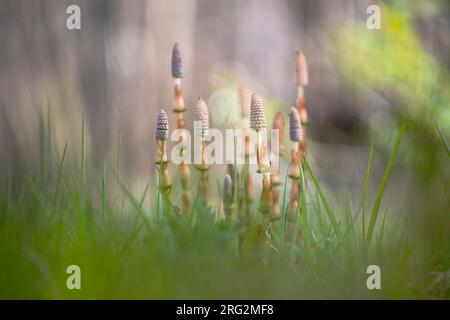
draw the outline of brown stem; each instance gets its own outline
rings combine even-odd
[[[272,207],[272,214],[274,218],[279,218],[280,216],[280,199],[279,201],[280,194],[278,189],[281,183],[280,175],[280,171],[279,154],[273,153],[274,154],[276,158],[272,160],[272,169],[274,170],[271,174],[272,192],[272,200],[273,198]],[[275,171],[274,169],[273,163],[274,164],[275,164]]]
[[[298,146],[297,148],[296,144],[291,152],[291,160],[288,171],[288,175],[291,181],[291,186],[289,202],[288,206],[287,219],[288,224],[287,227],[287,234],[286,238],[289,240],[292,233],[292,229],[294,224],[298,206],[299,188],[299,181],[300,175],[299,164],[298,151],[297,153]]]
[[[300,143],[299,144],[299,159],[302,165],[304,165],[307,154],[306,135],[306,126],[304,125],[302,125],[302,139]]]
[[[189,215],[191,211],[191,207],[190,186],[190,170],[188,165],[183,159],[183,161],[180,166],[181,172],[181,184],[183,192],[182,193],[182,210],[183,214]]]
[[[272,192],[272,197],[273,201],[272,206],[272,213],[275,219],[280,217],[280,192],[278,191],[278,187],[275,187],[274,185]]]
[[[259,172],[259,173],[263,174],[269,172],[270,170],[270,163],[269,158],[267,152],[267,148],[266,146],[262,144],[262,133],[259,131],[257,134],[256,154],[257,160],[257,164]]]
[[[159,188],[163,198],[165,210],[166,212],[170,208],[172,208],[172,203],[170,195],[171,191],[171,184],[168,169],[168,165],[166,147],[166,142],[162,140],[158,140],[158,157],[156,163],[159,168]]]
[[[250,216],[251,208],[253,204],[253,183],[252,178],[250,174],[249,153],[250,146],[249,145],[250,139],[248,133],[247,133],[244,140],[245,144],[245,161],[244,165],[243,172],[245,179],[245,188],[244,192],[245,208],[245,214],[248,219]]]
[[[301,86],[299,86],[296,100],[296,107],[299,113],[302,124],[308,124],[308,115],[306,107],[306,103],[304,93],[304,88]]]
[[[263,216],[268,217],[271,211],[272,204],[273,200],[272,199],[273,195],[272,194],[272,190],[271,179],[269,174],[264,174],[263,177],[263,182],[261,195],[260,200],[260,210]]]
[[[281,183],[280,180],[280,172],[278,168],[276,171],[271,174],[272,192],[272,214],[274,218],[279,218],[280,216],[280,194],[278,189]],[[279,167],[279,164],[276,165]]]
[[[185,154],[184,144],[186,140],[185,134],[181,133],[179,139],[179,144],[183,147],[180,151],[180,155],[183,159],[181,164],[179,165],[179,169],[181,174],[181,178],[180,180],[182,188],[182,213],[188,216],[191,212],[191,207],[190,184],[190,170],[186,160]],[[185,129],[185,125],[184,112],[186,111],[181,84],[181,79],[176,79],[174,86],[174,110],[177,114],[177,129]]]
[[[299,154],[301,163],[304,164],[304,162],[306,158],[307,153],[306,138],[306,126],[307,126],[309,122],[308,115],[306,107],[306,103],[304,93],[304,87],[302,86],[298,86],[298,90],[296,102],[296,107],[299,113],[302,126],[302,140],[299,145]]]
[[[257,245],[262,240],[266,239],[266,231],[269,225],[270,221],[269,221],[272,204],[273,203],[272,186],[270,174],[270,164],[267,155],[266,148],[262,144],[262,139],[261,132],[257,132],[257,142],[256,147],[258,171],[260,173],[263,175],[262,190],[260,198],[260,205],[259,209],[261,213],[262,217],[261,223],[257,225],[256,239]]]
[[[287,241],[291,241],[293,233],[296,227],[296,220],[298,211],[301,182],[300,177],[300,161],[297,150],[298,148],[296,145],[291,152],[291,161],[288,174],[291,181],[291,186],[290,197],[288,207],[287,218],[287,222],[286,237]],[[300,242],[301,245],[303,240],[303,235],[300,233],[298,239]]]
[[[174,111],[178,113],[180,113],[184,112],[186,108],[185,107],[184,101],[182,88],[181,85],[181,80],[177,79],[179,80],[175,80],[174,91],[174,96],[175,100],[174,102],[175,106]]]
[[[196,168],[199,170],[200,175],[198,185],[198,195],[199,199],[202,204],[207,205],[208,189],[208,173],[209,167],[206,162],[205,155],[205,147],[206,149],[205,141],[202,141],[200,145],[201,161],[201,165]]]

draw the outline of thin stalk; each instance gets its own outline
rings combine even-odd
[[[367,245],[369,245],[374,231],[378,215],[381,202],[386,184],[388,180],[390,172],[398,150],[401,141],[406,128],[406,124],[404,124],[401,129],[396,141],[394,148],[387,166],[383,176],[383,178],[378,189],[377,194],[371,214],[368,228],[367,239]]]
[[[289,199],[287,215],[287,238],[289,239],[292,234],[292,231],[295,227],[295,223],[298,209],[299,205],[300,185],[299,178],[300,180],[300,172],[299,170],[300,166],[299,162],[297,149],[298,143],[295,143],[291,152],[291,160],[289,168],[288,173],[291,183],[290,199]]]
[[[373,157],[374,144],[372,140],[372,142],[370,147],[369,158],[365,177],[363,195],[363,200],[362,221],[362,229],[363,239],[365,239],[365,215],[367,199],[368,186],[370,177],[372,159]]]
[[[171,192],[171,184],[169,176],[168,167],[167,155],[166,148],[166,140],[158,140],[158,147],[160,158],[158,162],[157,162],[159,174],[159,190],[163,198],[165,206],[163,210],[168,214],[168,210],[173,207],[170,194]]]
[[[234,159],[234,166],[235,168],[234,173],[232,178],[233,180],[233,201],[234,205],[233,216],[233,220],[236,221],[237,219],[239,207],[238,204],[238,196],[237,192],[240,185],[238,181],[237,168],[237,137],[233,136]]]
[[[315,185],[323,204],[326,210],[326,212],[333,227],[340,240],[343,240],[343,236],[335,217],[334,213],[323,192],[318,181],[313,172],[308,161],[306,160],[305,159],[305,164],[308,171]]]
[[[203,205],[207,205],[208,191],[208,173],[209,167],[206,162],[205,157],[205,141],[201,141],[200,149],[201,157],[201,165],[196,167],[199,172],[198,193],[198,197],[200,201]]]
[[[253,183],[252,178],[250,174],[249,153],[249,136],[247,131],[244,142],[245,140],[245,159],[243,171],[245,191],[244,193],[245,207],[245,215],[248,220],[250,217],[251,209],[253,205]]]
[[[179,145],[181,146],[180,155],[182,157],[182,161],[179,167],[180,175],[181,179],[180,179],[182,190],[182,214],[189,215],[191,211],[190,179],[190,170],[186,160],[185,148],[184,146],[186,138],[184,133],[181,133],[179,139]],[[173,110],[177,117],[177,128],[185,131],[185,123],[184,114],[186,110],[181,83],[181,78],[174,78],[174,98],[175,106]]]
[[[285,130],[284,118],[281,112],[279,112],[275,115],[273,123],[272,129],[278,131],[278,138],[275,142],[271,140],[271,159],[272,171],[271,175],[272,185],[272,191],[273,197],[272,212],[273,216],[278,219],[280,216],[280,193],[278,189],[281,184],[280,177],[280,158],[283,154],[284,150],[284,128]]]

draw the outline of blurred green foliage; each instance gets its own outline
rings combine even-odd
[[[381,7],[381,30],[368,30],[364,23],[344,26],[337,31],[333,40],[332,47],[338,68],[350,85],[358,88],[357,92],[374,92],[383,98],[389,106],[368,114],[366,121],[371,124],[375,142],[387,150],[392,147],[391,135],[406,121],[408,125],[399,156],[397,170],[409,184],[404,186],[409,194],[408,202],[400,204],[406,211],[408,218],[416,221],[415,237],[424,243],[422,257],[430,257],[439,271],[449,272],[450,264],[450,200],[450,160],[446,143],[450,134],[450,77],[448,69],[426,49],[416,27],[417,15],[421,14],[425,6],[429,12],[438,13],[449,8],[445,4],[437,2],[392,1]]]
[[[450,168],[446,146],[450,129],[450,83],[448,71],[425,50],[414,27],[414,16],[419,7],[405,1],[396,1],[382,7],[382,30],[369,31],[364,25],[347,25],[337,30],[332,49],[339,69],[351,85],[361,88],[358,92],[374,91],[392,102],[388,111],[379,111],[373,127],[375,145],[383,147],[387,158],[393,149],[395,133],[407,121],[407,130],[400,145],[397,139],[398,155],[391,172],[401,171],[412,177],[410,188],[415,189],[405,209],[408,215],[393,205],[389,210],[380,206],[385,184],[378,192],[369,222],[372,242],[368,246],[367,227],[361,220],[361,209],[355,209],[353,203],[329,203],[317,180],[308,184],[308,196],[300,210],[298,230],[311,236],[310,245],[286,245],[272,232],[271,245],[258,250],[252,244],[256,223],[250,222],[247,229],[242,221],[229,223],[215,221],[216,210],[199,206],[193,211],[194,219],[169,215],[160,215],[157,209],[145,202],[146,197],[156,200],[156,188],[150,186],[147,193],[135,196],[110,169],[88,174],[87,152],[83,141],[80,163],[70,166],[47,150],[44,131],[40,136],[41,153],[38,176],[22,171],[20,177],[3,167],[0,176],[0,298],[336,298],[449,298],[450,226],[449,214]],[[221,125],[236,122],[238,108],[236,90],[228,87],[214,93],[209,102]],[[379,264],[383,272],[382,291],[368,291],[366,285],[366,267],[370,264]],[[66,267],[72,264],[80,265],[82,273],[82,291],[69,291],[66,287]],[[275,110],[288,110],[288,105],[274,99],[267,101],[267,117],[272,120]],[[245,230],[249,244],[239,252],[236,239]],[[111,193],[114,185],[122,192]],[[445,8],[447,2],[436,2]]]
[[[158,190],[152,185],[141,194],[134,195],[120,178],[108,167],[100,174],[88,174],[89,166],[83,159],[80,166],[65,166],[63,156],[45,177],[34,178],[27,174],[19,179],[7,174],[0,178],[0,298],[32,299],[159,299],[163,298],[182,299],[310,299],[449,298],[444,270],[437,269],[432,256],[422,260],[419,252],[425,243],[415,241],[408,232],[408,219],[381,212],[378,219],[373,215],[364,228],[360,210],[354,209],[349,202],[345,205],[329,202],[316,178],[308,184],[308,195],[303,188],[293,236],[283,241],[280,235],[280,225],[275,222],[269,227],[267,242],[257,244],[254,240],[260,214],[255,205],[250,218],[227,221],[216,221],[216,210],[194,203],[193,218],[174,214],[169,210],[159,210],[161,206],[144,204],[146,198],[156,199]],[[368,276],[366,269],[372,263],[381,267],[381,290],[368,290],[366,283]],[[69,276],[65,271],[69,265],[78,265],[81,270],[81,290],[68,290],[65,283]],[[114,198],[106,192],[115,186],[122,190]],[[378,211],[379,203],[374,202],[372,212]],[[364,230],[373,230],[373,236],[369,238]],[[308,176],[315,177],[308,164]],[[304,243],[295,239],[302,234]],[[367,202],[367,215],[372,204]],[[381,201],[384,184],[379,191]],[[439,256],[445,254],[440,247]],[[389,165],[385,175],[387,181]],[[401,142],[398,136],[396,146]]]
[[[333,46],[339,69],[344,76],[352,83],[357,86],[373,90],[389,100],[392,104],[390,112],[383,115],[375,126],[381,139],[386,137],[385,131],[390,137],[391,129],[385,125],[393,122],[396,127],[405,120],[410,121],[409,134],[409,165],[415,165],[418,173],[423,173],[422,177],[428,179],[434,179],[436,174],[441,174],[441,168],[449,166],[447,161],[440,136],[435,124],[437,123],[444,135],[450,133],[450,80],[448,70],[440,65],[432,56],[425,51],[414,27],[414,13],[403,8],[399,8],[395,6],[382,6],[382,26],[380,30],[368,30],[365,25],[346,26],[337,33]]]

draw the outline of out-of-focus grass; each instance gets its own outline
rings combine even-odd
[[[378,96],[386,102],[383,108],[368,111],[365,120],[374,132],[376,141],[381,150],[392,150],[392,141],[389,137],[393,130],[398,131],[403,122],[408,122],[401,154],[397,162],[404,181],[409,181],[401,187],[409,195],[406,202],[399,204],[407,210],[407,219],[415,226],[412,231],[417,242],[422,242],[419,255],[434,265],[431,277],[446,277],[448,286],[448,279],[450,243],[450,199],[448,195],[450,188],[450,167],[447,142],[450,131],[450,76],[447,68],[425,49],[417,27],[418,16],[424,8],[432,12],[438,12],[439,6],[444,6],[443,2],[433,1],[422,2],[398,1],[391,1],[381,7],[381,30],[369,30],[363,23],[344,26],[336,31],[331,47],[339,70],[347,80],[348,85],[358,88],[354,91],[363,94],[369,92]]]
[[[279,228],[285,224],[271,225],[271,244],[258,248],[253,242],[257,220],[216,221],[217,210],[196,204],[192,219],[163,212],[157,204],[158,190],[152,183],[142,194],[134,194],[112,166],[105,165],[94,171],[88,162],[89,156],[83,127],[81,152],[77,161],[67,161],[74,156],[73,146],[67,146],[57,157],[46,134],[51,130],[43,126],[39,137],[40,153],[37,173],[33,174],[19,168],[0,167],[0,298],[295,298],[450,298],[449,271],[450,266],[449,215],[450,167],[448,161],[448,137],[450,126],[450,76],[422,47],[413,27],[413,12],[386,5],[382,10],[382,30],[370,31],[363,26],[346,26],[337,32],[333,48],[340,70],[353,85],[372,90],[394,101],[390,110],[368,120],[375,133],[375,145],[386,152],[386,175],[375,176],[371,173],[372,145],[360,203],[352,203],[347,199],[333,202],[308,164],[303,173],[307,183],[307,189],[302,188],[295,235],[305,240],[303,245],[284,237]],[[397,168],[412,176],[416,190],[405,207],[399,209],[396,204],[388,206],[382,202],[389,176],[397,169],[391,166],[396,155]],[[66,289],[66,267],[73,264],[81,266],[81,291]],[[381,290],[368,291],[366,269],[371,263],[381,267]],[[369,186],[371,177],[380,184],[377,194],[372,196]],[[246,241],[240,250],[236,244],[242,230],[246,235]],[[401,126],[406,119],[408,123],[400,145]],[[280,108],[280,103],[273,101],[268,113]],[[251,215],[256,219],[259,214],[255,206]],[[219,93],[211,105],[223,100]]]
[[[332,48],[339,70],[353,86],[358,86],[360,92],[371,90],[391,102],[390,110],[378,110],[375,117],[373,113],[367,120],[377,134],[378,144],[388,145],[390,129],[398,128],[405,120],[409,121],[406,156],[401,161],[414,168],[418,177],[427,181],[433,180],[438,176],[442,176],[442,168],[448,167],[448,160],[441,146],[441,139],[435,128],[435,122],[447,135],[450,131],[450,76],[447,69],[441,65],[424,49],[414,25],[415,10],[419,10],[420,6],[410,5],[383,5],[381,12],[381,30],[370,30],[363,24],[343,27],[336,32]],[[448,177],[448,170],[445,170]]]
[[[134,195],[111,169],[105,166],[99,173],[90,172],[86,153],[78,164],[68,165],[64,160],[70,152],[70,147],[56,160],[46,148],[42,148],[44,154],[41,158],[46,168],[46,175],[31,176],[24,173],[20,177],[12,171],[3,171],[0,198],[0,298],[7,298],[203,298],[449,298],[444,275],[436,272],[434,259],[417,254],[425,243],[416,241],[409,227],[408,219],[382,212],[384,218],[367,216],[373,236],[368,238],[361,225],[363,212],[349,204],[331,203],[320,189],[320,183],[315,177],[306,190],[302,188],[296,235],[303,234],[304,246],[295,240],[282,241],[276,226],[272,226],[271,244],[260,247],[253,244],[255,221],[234,220],[229,222],[217,221],[215,211],[196,204],[193,219],[157,211],[161,206],[145,204],[145,198],[157,199],[157,188],[152,186],[142,194]],[[372,264],[380,265],[382,289],[371,291],[366,288],[366,267]],[[66,287],[66,267],[73,264],[81,267],[81,290],[70,291]],[[240,251],[235,242],[247,221],[249,225],[246,231],[247,239]],[[122,191],[111,199],[106,191],[113,182]],[[448,255],[445,247],[439,247],[441,255]],[[314,176],[309,166],[304,176]],[[259,213],[254,208],[252,216],[257,217]]]

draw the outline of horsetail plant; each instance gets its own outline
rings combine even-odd
[[[257,167],[258,165],[257,173],[263,174],[263,182],[262,191],[260,199],[260,210],[263,216],[268,216],[270,212],[272,204],[271,179],[270,172],[271,166],[267,154],[267,148],[262,142],[263,136],[263,132],[266,128],[266,123],[262,101],[259,95],[253,94],[251,99],[250,118],[250,127],[257,133],[256,149]]]
[[[227,163],[227,175],[229,175],[233,181],[232,186],[232,199],[234,203],[233,207],[237,209],[239,211],[237,211],[242,217],[243,201],[243,195],[244,191],[243,189],[244,187],[239,181],[240,178],[237,166],[234,164],[229,163],[228,165]]]
[[[242,118],[244,119],[244,164],[242,172],[243,180],[245,185],[244,190],[243,200],[245,203],[245,216],[248,218],[250,214],[250,208],[252,207],[253,199],[253,183],[252,178],[250,174],[250,145],[250,139],[248,126],[248,122],[250,106],[250,102],[248,90],[244,87],[240,87],[239,92],[241,111]]]
[[[271,143],[272,148],[271,151],[271,161],[272,171],[271,175],[272,189],[273,200],[272,207],[272,214],[278,218],[280,214],[280,208],[279,193],[278,188],[281,184],[280,173],[280,158],[284,152],[284,138],[285,122],[283,114],[281,112],[277,112],[274,118],[273,122],[272,129],[278,131],[278,137],[277,141]]]
[[[233,196],[234,192],[233,191],[233,187],[234,189],[235,185],[229,173],[225,177],[223,185],[223,201],[225,218],[229,220],[232,216],[232,213],[234,209]]]
[[[198,192],[199,198],[202,203],[206,205],[207,204],[208,186],[208,175],[209,165],[207,164],[205,152],[206,144],[206,138],[209,133],[209,113],[207,105],[203,98],[199,97],[196,105],[195,112],[195,119],[196,123],[195,128],[197,131],[195,136],[200,138],[199,148],[200,160],[200,165],[197,165],[196,168],[199,172],[200,176],[198,186]]]
[[[186,139],[184,114],[186,110],[181,83],[185,72],[184,60],[181,48],[179,44],[175,43],[172,50],[171,69],[172,77],[174,80],[174,106],[173,111],[177,116],[177,129],[181,129],[179,137],[180,155],[182,159],[179,168],[181,175],[181,179],[180,179],[182,190],[182,210],[183,214],[189,214],[191,210],[190,187],[190,170],[186,160],[185,149],[185,143]]]
[[[306,126],[309,120],[308,117],[304,92],[304,87],[308,86],[309,80],[308,67],[306,58],[302,51],[298,50],[296,53],[296,67],[297,89],[296,107],[299,114],[302,126],[302,130],[303,138],[299,145],[299,154],[302,164],[304,163],[306,156],[306,139],[305,141],[306,133]]]
[[[302,124],[308,123],[308,116],[305,103],[304,94],[304,87],[308,85],[309,81],[309,78],[306,58],[301,50],[296,51],[296,67],[297,91],[297,95],[296,106],[300,116]]]
[[[302,132],[302,128],[300,116],[296,108],[291,107],[289,114],[289,131],[290,139],[293,143],[291,154],[291,159],[288,171],[288,175],[291,181],[291,188],[287,214],[288,226],[287,230],[288,240],[292,230],[295,222],[298,205],[298,201],[300,189],[300,179],[301,173],[300,169],[299,154],[298,156],[299,145],[303,139]]]
[[[161,192],[166,208],[169,208],[171,205],[170,194],[171,190],[171,186],[169,174],[168,169],[167,148],[166,143],[168,138],[169,132],[169,125],[167,113],[161,109],[157,116],[157,121],[156,125],[155,138],[157,142],[157,153],[155,162],[158,167],[159,175],[159,191]]]

